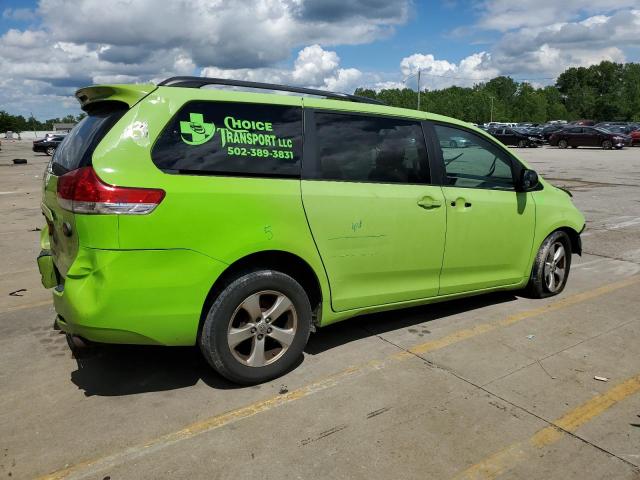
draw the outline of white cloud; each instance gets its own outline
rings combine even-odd
[[[202,70],[202,76],[224,78],[231,78],[252,81],[282,84],[298,85],[313,88],[325,89],[350,93],[359,86],[359,81],[363,78],[363,74],[360,70],[353,68],[339,68],[340,60],[336,52],[323,49],[320,45],[314,44],[299,51],[294,63],[293,69],[279,68],[233,69],[224,69],[217,67],[207,67]]]
[[[499,70],[492,66],[491,54],[484,52],[479,52],[464,58],[457,64],[446,60],[437,60],[433,54],[416,54],[403,58],[400,63],[401,73],[406,77],[416,74],[419,68],[421,73],[421,88],[435,89],[448,87],[452,85],[469,86],[500,74]],[[417,85],[415,79],[407,85]]]
[[[395,27],[405,22],[408,16],[411,0],[257,0],[118,0],[117,5],[103,0],[40,0],[36,9],[4,9],[2,16],[11,20],[35,20],[27,30],[8,30],[0,38],[0,70],[15,88],[10,95],[31,99],[32,93],[21,89],[31,82],[40,82],[39,91],[55,92],[53,97],[41,92],[43,102],[59,102],[58,95],[71,95],[77,87],[90,83],[118,81],[141,81],[158,80],[174,75],[192,75],[200,72],[239,78],[351,90],[361,75],[358,70],[340,68],[338,56],[328,46],[367,43],[390,35]],[[292,69],[284,67],[294,49],[301,49]],[[6,89],[0,95],[0,105],[9,105],[9,95]],[[18,101],[18,113],[26,113]]]
[[[640,10],[627,10],[608,15],[597,15],[575,22],[562,22],[540,27],[526,27],[513,32],[507,32],[493,48],[493,65],[502,72],[513,74],[535,74],[539,76],[554,76],[570,66],[587,66],[605,60],[625,62],[625,55],[620,46],[640,46]]]
[[[503,31],[514,30],[525,27],[541,27],[559,22],[574,21],[581,15],[594,15],[612,12],[627,8],[638,7],[638,0],[614,0],[585,2],[584,0],[520,0],[516,1],[508,0],[486,0],[477,7],[480,11],[480,20],[477,25],[482,28]]]
[[[337,69],[339,62],[339,58],[336,52],[324,50],[317,44],[306,47],[300,51],[295,61],[292,76],[296,83],[305,84],[318,84],[329,74]]]
[[[640,47],[640,11],[636,0],[612,0],[588,3],[581,0],[485,0],[472,7],[479,20],[472,30],[484,37],[499,32],[494,43],[484,41],[480,51],[461,59],[441,58],[428,51],[415,53],[400,60],[399,72],[367,72],[341,62],[333,46],[362,44],[385,38],[408,19],[414,1],[405,0],[118,0],[117,5],[103,0],[40,0],[36,9],[8,8],[1,13],[8,21],[29,22],[26,28],[9,30],[0,36],[0,87],[0,105],[11,112],[26,114],[32,109],[39,117],[57,109],[57,116],[76,108],[71,96],[76,88],[91,83],[157,81],[173,75],[203,75],[298,85],[348,92],[359,86],[374,88],[402,88],[401,78],[423,69],[422,86],[432,89],[454,85],[469,86],[500,74],[536,78],[554,77],[569,66],[588,65],[604,60],[624,61],[628,47]],[[415,88],[415,79],[406,83]]]

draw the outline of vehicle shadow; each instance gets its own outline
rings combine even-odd
[[[513,301],[519,298],[512,292],[496,292],[487,294],[416,307],[373,314],[359,316],[352,319],[322,328],[309,338],[305,353],[312,355],[319,354],[336,347],[371,336],[382,335],[391,331],[414,327],[431,321],[498,304]],[[424,333],[416,332],[419,337],[423,337]]]
[[[71,381],[88,396],[123,396],[148,392],[173,390],[190,387],[201,381],[212,389],[221,390],[242,388],[219,375],[209,366],[196,347],[176,347],[109,345],[96,345],[75,355],[78,369],[71,373]],[[512,301],[518,298],[508,292],[498,292],[485,295],[424,306],[360,316],[353,319],[323,328],[311,336],[305,350],[307,355],[317,355],[348,343],[399,329],[409,328],[435,320],[496,304]],[[299,367],[305,359],[302,355],[291,370]],[[423,329],[417,335],[424,336]]]
[[[173,390],[192,386],[201,380],[210,387],[217,389],[228,389],[238,387],[213,371],[196,347],[174,347],[119,345],[107,345],[99,344],[74,354],[78,369],[71,373],[71,381],[81,389],[86,396],[121,396],[148,392]]]

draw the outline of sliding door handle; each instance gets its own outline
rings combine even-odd
[[[433,198],[433,197],[426,196],[417,201],[417,205],[423,208],[428,210],[438,208],[442,206],[442,202]]]

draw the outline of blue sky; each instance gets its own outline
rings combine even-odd
[[[442,88],[452,85],[469,86],[503,73],[538,85],[552,83],[555,77],[569,66],[589,65],[603,60],[638,61],[640,53],[640,6],[636,0],[610,0],[603,2],[568,0],[485,0],[478,2],[450,0],[439,2],[396,0],[228,0],[220,4],[209,0],[190,0],[185,9],[175,0],[118,0],[118,9],[105,0],[0,0],[0,101],[0,109],[27,115],[32,111],[40,119],[80,112],[72,95],[77,87],[90,83],[158,81],[174,74],[204,75],[293,84],[350,92],[358,86],[377,88],[401,87],[403,79],[421,68],[426,89]],[[415,89],[415,78],[407,83]]]

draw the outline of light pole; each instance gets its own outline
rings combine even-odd
[[[493,115],[494,101],[494,97],[490,95],[489,94],[490,100],[490,105],[491,103],[490,112],[490,123],[494,122],[493,121]]]

